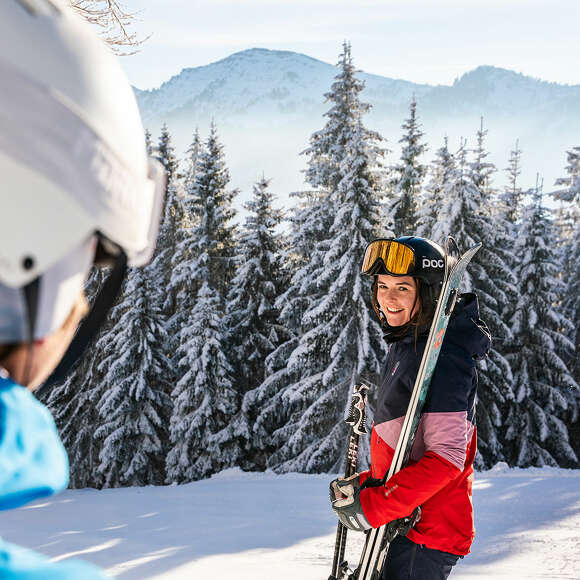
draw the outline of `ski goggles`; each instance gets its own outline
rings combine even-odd
[[[367,246],[363,260],[361,272],[367,275],[374,275],[383,273],[393,275],[410,275],[415,269],[415,253],[413,249],[401,243],[391,239],[378,239],[373,241]]]

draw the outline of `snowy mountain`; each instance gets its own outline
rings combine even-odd
[[[255,48],[237,53],[207,66],[185,69],[153,91],[135,90],[145,123],[156,138],[163,121],[167,123],[179,153],[185,151],[197,126],[205,135],[212,117],[216,122],[225,145],[234,185],[242,189],[244,199],[248,197],[253,183],[263,172],[274,179],[271,187],[282,196],[302,187],[301,173],[303,159],[298,155],[307,145],[311,133],[324,125],[322,115],[328,108],[323,96],[329,89],[337,70],[334,66],[298,53]],[[400,125],[407,116],[410,99],[414,93],[418,103],[418,115],[430,147],[425,160],[429,162],[446,134],[450,137],[450,148],[457,148],[460,137],[466,137],[472,145],[482,115],[488,132],[488,144],[492,158],[500,170],[507,166],[510,151],[517,138],[523,151],[522,188],[534,185],[537,171],[544,177],[547,191],[562,172],[565,162],[565,150],[577,145],[580,132],[580,86],[559,85],[531,78],[515,72],[489,66],[481,66],[458,79],[450,86],[430,86],[363,73],[359,75],[367,85],[361,97],[374,106],[365,124],[385,136],[392,152],[387,162],[394,163],[399,154]],[[495,181],[501,185],[506,181],[502,173]]]

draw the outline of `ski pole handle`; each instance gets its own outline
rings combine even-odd
[[[369,387],[363,383],[354,385],[350,409],[347,419],[345,421],[350,427],[349,439],[348,443],[346,459],[345,478],[349,477],[356,472],[358,455],[358,447],[360,434],[367,434],[366,423],[366,405]],[[328,580],[338,580],[344,577],[344,569],[343,564],[346,542],[348,528],[338,521],[332,570]]]

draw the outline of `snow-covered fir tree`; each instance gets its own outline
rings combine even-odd
[[[199,224],[196,207],[197,203],[196,182],[203,146],[197,128],[190,146],[187,151],[186,168],[182,184],[177,187],[178,196],[172,191],[173,198],[172,202],[176,207],[174,215],[180,214],[180,219],[173,220],[168,216],[168,223],[172,225],[173,244],[163,257],[163,265],[169,268],[166,285],[163,290],[166,295],[165,305],[169,315],[167,322],[167,329],[169,337],[169,352],[175,355],[179,346],[179,334],[186,321],[195,301],[197,287],[192,283],[191,268],[198,254],[197,248],[198,240],[196,236],[196,228]]]
[[[169,482],[184,482],[202,478],[231,465],[241,456],[238,440],[228,442],[225,429],[240,408],[240,397],[233,387],[232,368],[225,350],[226,338],[223,319],[226,292],[235,274],[234,243],[235,225],[230,223],[235,214],[231,203],[237,191],[228,189],[229,177],[222,146],[218,139],[216,126],[212,123],[210,134],[200,155],[194,181],[186,196],[188,212],[192,215],[193,225],[180,250],[185,259],[180,264],[172,281],[176,288],[181,282],[191,297],[195,297],[181,327],[176,357],[178,379],[171,394],[175,403],[170,425],[171,449],[167,457],[167,477]]]
[[[492,465],[503,457],[501,435],[503,412],[507,402],[513,397],[511,386],[512,376],[509,364],[502,353],[511,338],[511,331],[502,317],[510,296],[515,294],[515,278],[509,267],[513,259],[509,253],[505,230],[497,216],[492,217],[489,208],[493,201],[486,192],[476,186],[473,180],[474,171],[467,163],[466,143],[463,141],[456,155],[456,167],[452,172],[445,190],[445,195],[433,233],[433,240],[443,242],[448,234],[454,235],[462,250],[479,243],[483,244],[466,273],[464,287],[478,292],[481,317],[489,326],[494,341],[488,357],[480,363],[477,416],[479,443],[479,453],[477,462],[480,467]]]
[[[514,225],[520,222],[521,218],[522,205],[524,196],[524,191],[519,185],[519,178],[521,174],[521,158],[522,152],[519,146],[519,140],[516,140],[515,147],[510,154],[509,164],[505,171],[508,176],[508,182],[501,197],[505,213],[506,218],[510,224]]]
[[[370,110],[370,105],[360,100],[360,94],[364,88],[364,82],[357,78],[352,56],[350,43],[345,41],[337,64],[338,72],[329,91],[324,95],[326,102],[331,103],[331,108],[323,115],[328,119],[322,129],[312,134],[309,147],[301,153],[308,157],[305,180],[313,189],[293,194],[299,200],[289,220],[291,224],[290,238],[284,261],[293,266],[292,282],[279,299],[282,321],[294,332],[300,332],[302,315],[308,307],[323,291],[312,284],[312,273],[322,265],[316,262],[322,256],[336,209],[333,197],[344,174],[343,162],[353,132],[358,130],[360,118]],[[363,127],[364,139],[370,144],[377,147],[385,141],[378,133]],[[374,170],[378,173],[381,166],[381,159],[387,151],[383,147],[376,157]]]
[[[216,125],[212,122],[209,135],[197,161],[196,175],[187,192],[188,213],[192,215],[194,225],[193,234],[188,243],[189,251],[194,259],[190,266],[190,276],[192,280],[198,279],[201,283],[194,287],[194,294],[199,289],[204,280],[196,276],[195,272],[198,268],[196,261],[202,258],[210,261],[205,265],[209,272],[208,285],[219,293],[220,305],[220,312],[224,311],[225,298],[231,279],[235,273],[235,247],[236,226],[232,221],[235,215],[232,203],[239,190],[229,189],[230,175],[226,163],[224,149],[219,139]]]
[[[273,207],[274,196],[268,189],[269,182],[263,177],[254,186],[253,198],[243,206],[249,211],[239,240],[237,252],[239,265],[236,276],[232,279],[227,298],[225,322],[229,357],[234,369],[236,391],[242,395],[258,387],[264,381],[266,358],[279,346],[289,338],[289,331],[278,321],[279,313],[274,304],[284,283],[278,249],[280,237],[275,231],[283,219],[282,211]],[[252,447],[252,429],[253,419],[247,406],[243,406],[227,428],[229,438],[240,440],[239,451],[246,450],[245,456],[235,462],[245,469],[265,469],[265,458],[260,454],[254,454]]]
[[[365,344],[348,363],[331,348],[340,335],[332,325],[328,325],[329,338],[324,342],[322,329],[329,320],[329,296],[335,292],[336,281],[327,273],[326,254],[336,251],[334,236],[336,224],[351,212],[361,212],[348,227],[352,246],[340,248],[346,252],[340,264],[345,268],[340,292],[345,292],[349,282],[356,299],[347,300],[348,308],[335,316],[343,321],[368,316],[369,296],[362,291],[360,277],[355,283],[344,263],[361,262],[365,243],[379,234],[380,211],[378,205],[381,194],[381,158],[385,152],[380,146],[382,137],[364,127],[360,118],[370,107],[358,97],[364,86],[356,77],[349,44],[345,42],[338,63],[339,71],[326,98],[332,105],[326,116],[328,120],[323,129],[312,135],[309,148],[305,152],[309,158],[306,178],[315,191],[306,193],[315,203],[302,203],[300,217],[296,222],[303,231],[292,230],[286,255],[299,257],[295,262],[299,266],[285,292],[279,297],[280,320],[294,335],[269,356],[266,362],[269,376],[260,387],[248,394],[247,405],[258,410],[254,432],[255,441],[269,458],[267,466],[282,470],[320,471],[333,468],[341,458],[337,456],[332,429],[342,423],[341,418],[348,395],[352,370],[376,372],[382,346],[369,339],[380,333],[375,322],[365,329],[365,336],[357,336],[358,325],[350,322],[344,334],[355,341],[351,344]],[[316,407],[314,401],[321,396],[321,389],[332,391],[320,404],[332,410],[323,422],[311,422],[311,415]],[[336,373],[329,371],[326,376],[328,388],[322,386],[323,374],[332,359],[337,364]],[[360,305],[359,299],[366,303],[362,312],[354,312]],[[347,179],[353,180],[353,191],[347,185]],[[337,273],[338,264],[331,264],[332,272]],[[339,304],[344,297],[337,295],[333,297]],[[317,306],[325,313],[316,316]],[[309,408],[308,417],[300,418]]]
[[[102,475],[97,470],[102,442],[94,437],[95,428],[99,421],[97,405],[102,393],[102,374],[98,368],[103,355],[102,350],[98,345],[100,339],[110,330],[111,322],[107,320],[93,341],[89,344],[82,357],[73,367],[62,384],[54,385],[46,396],[45,401],[54,418],[62,441],[68,454],[70,466],[70,479],[69,486],[73,488],[102,487],[103,483]],[[90,305],[92,303],[107,274],[105,270],[94,267],[84,290]]]
[[[394,233],[398,236],[417,234],[418,218],[417,214],[422,184],[428,168],[420,162],[420,158],[427,149],[427,145],[421,142],[424,135],[417,118],[416,108],[417,104],[414,96],[410,104],[410,117],[401,125],[404,133],[399,142],[402,146],[400,163],[393,167],[393,175],[391,179],[392,199],[388,212],[392,216]]]
[[[569,261],[575,252],[568,247],[578,238],[578,230],[580,222],[580,147],[576,147],[567,152],[567,164],[565,168],[566,176],[557,179],[555,184],[559,188],[551,194],[558,203],[556,211],[558,232],[564,246],[569,246],[564,248],[564,266],[567,276],[577,272],[574,263]]]
[[[202,153],[203,147],[198,128],[195,129],[192,141],[186,152],[186,157],[187,167],[184,178],[184,188],[186,194],[191,194],[192,190],[193,190]]]
[[[566,176],[558,179],[555,184],[560,188],[552,194],[560,205],[559,218],[557,224],[560,238],[562,279],[566,285],[562,303],[562,311],[571,324],[568,336],[574,345],[573,351],[559,353],[567,364],[576,382],[580,384],[580,235],[580,147],[576,147],[567,152]],[[580,420],[569,425],[571,441],[577,455],[580,456]]]
[[[168,444],[168,423],[171,412],[171,403],[168,393],[168,383],[171,379],[169,363],[164,351],[167,335],[158,294],[151,291],[158,282],[148,276],[155,271],[148,268],[131,268],[124,285],[122,298],[109,314],[114,326],[96,345],[104,352],[98,369],[102,375],[102,395],[97,406],[99,417],[98,427],[95,431],[95,438],[102,441],[98,471],[102,474],[105,487],[136,486],[162,484],[165,480],[165,456]]]
[[[422,237],[433,239],[433,233],[435,226],[439,219],[439,212],[444,200],[446,197],[446,188],[450,186],[455,165],[455,160],[453,154],[449,151],[448,138],[449,137],[445,136],[443,146],[438,149],[435,154],[435,158],[428,170],[429,179],[425,187],[417,214],[417,223],[416,234]]]
[[[555,234],[546,209],[542,203],[541,187],[537,186],[532,204],[526,209],[517,249],[521,259],[519,273],[519,300],[512,322],[514,337],[514,349],[509,358],[514,374],[515,399],[511,402],[506,424],[506,439],[509,446],[509,463],[520,467],[549,465],[554,466],[578,467],[578,457],[570,443],[567,425],[578,421],[578,387],[565,364],[556,352],[565,349],[573,349],[572,342],[562,333],[571,323],[554,307],[560,302],[565,286],[559,278],[560,268],[554,240]]]
[[[476,134],[476,147],[472,150],[473,158],[469,165],[471,179],[480,192],[490,200],[488,201],[494,201],[495,191],[492,186],[492,176],[497,170],[494,164],[486,160],[489,155],[485,145],[486,138],[488,131],[484,128],[483,121],[483,117],[480,118],[480,127]]]
[[[380,226],[380,176],[376,170],[381,151],[375,142],[369,139],[360,119],[351,129],[340,166],[343,175],[332,195],[335,211],[327,240],[317,245],[318,259],[311,261],[318,266],[311,269],[306,291],[312,293],[312,287],[317,293],[302,318],[302,333],[294,342],[287,366],[266,379],[253,395],[262,401],[257,421],[258,439],[270,441],[272,446],[268,465],[279,471],[298,471],[317,472],[340,469],[346,432],[343,418],[352,386],[360,375],[376,376],[386,352],[379,323],[370,316],[370,282],[362,279],[360,265],[367,243],[376,236]]]
[[[233,350],[236,371],[236,382],[237,390],[243,393],[259,385],[263,380],[265,359],[279,344],[278,333],[282,338],[287,334],[278,322],[278,311],[274,304],[279,293],[282,280],[280,275],[281,265],[277,250],[279,236],[275,231],[283,219],[282,211],[273,208],[274,195],[268,190],[269,182],[264,177],[254,185],[253,198],[243,205],[249,211],[237,247],[237,260],[239,265],[236,275],[231,281],[227,299],[225,323],[228,329],[229,337],[228,344]]]
[[[149,129],[146,129],[145,134],[145,141],[146,151],[148,155],[152,155],[153,153],[152,137],[151,133]]]
[[[324,95],[326,102],[331,103],[331,108],[323,115],[328,119],[323,128],[311,134],[309,147],[301,153],[308,157],[305,180],[313,189],[293,194],[298,200],[295,216],[290,220],[293,225],[291,251],[302,259],[302,263],[310,261],[315,244],[327,237],[334,212],[332,196],[344,174],[340,164],[346,155],[346,148],[352,131],[356,128],[359,119],[367,113],[371,107],[360,99],[360,94],[364,88],[364,82],[356,77],[357,70],[353,62],[350,43],[345,41],[337,65],[339,72],[334,79],[329,92]],[[377,133],[364,128],[365,136],[369,142],[379,143],[385,140]]]
[[[175,150],[172,141],[167,125],[164,123],[162,127],[157,147],[153,151],[153,152],[163,164],[167,175],[167,183],[170,184],[177,173],[179,164],[175,154]]]
[[[201,283],[194,306],[186,326],[182,328],[180,335],[179,363],[179,378],[171,394],[174,406],[170,424],[171,448],[166,458],[167,482],[183,483],[200,479],[233,465],[242,454],[237,438],[233,443],[226,429],[239,409],[239,396],[234,390],[232,376],[233,371],[223,347],[225,330],[220,312],[221,302],[218,292],[210,286],[209,257],[207,253],[200,261],[201,267],[198,275]]]
[[[167,180],[163,214],[160,224],[155,253],[152,261],[151,276],[157,280],[157,291],[163,294],[164,298],[163,307],[163,315],[169,321],[176,314],[176,293],[170,284],[172,273],[174,266],[172,261],[177,251],[178,237],[184,221],[184,214],[182,186],[177,177],[178,165],[171,137],[165,124],[161,132],[158,145],[154,151],[166,170]],[[172,352],[169,344],[167,353]]]

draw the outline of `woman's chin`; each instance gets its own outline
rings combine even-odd
[[[389,326],[393,327],[397,327],[402,326],[408,322],[409,322],[409,317],[404,315],[394,315],[386,314],[386,319]]]

